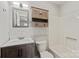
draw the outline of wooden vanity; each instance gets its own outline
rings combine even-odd
[[[3,58],[36,58],[37,57],[38,58],[39,57],[38,50],[37,51],[36,46],[34,42],[30,39],[25,39],[21,40],[16,40],[8,42],[2,46],[0,46],[0,57]]]
[[[5,47],[1,48],[1,58],[31,58],[35,57],[35,44],[33,43],[29,44],[25,44],[12,46]]]

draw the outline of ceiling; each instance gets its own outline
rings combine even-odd
[[[60,5],[67,3],[67,1],[50,1],[50,3]]]

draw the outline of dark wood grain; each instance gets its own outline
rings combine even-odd
[[[35,56],[36,51],[35,50],[35,44],[21,44],[23,45],[18,45],[5,47],[1,48],[1,58],[34,58]]]

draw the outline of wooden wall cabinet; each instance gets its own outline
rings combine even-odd
[[[40,28],[43,27],[43,28],[48,27],[48,11],[46,10],[34,7],[32,7],[32,27],[36,27]]]
[[[1,48],[1,58],[34,58],[35,56],[35,44],[22,44],[24,45],[19,45],[6,47]]]
[[[32,7],[32,18],[36,18],[43,19],[48,19],[48,11],[46,10],[34,7]]]

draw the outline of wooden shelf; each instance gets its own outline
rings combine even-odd
[[[35,22],[39,22],[48,23],[48,19],[42,19],[36,18],[32,18],[32,21]]]

